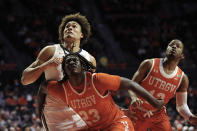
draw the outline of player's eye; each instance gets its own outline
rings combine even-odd
[[[73,28],[76,28],[78,26],[74,25],[73,24]]]

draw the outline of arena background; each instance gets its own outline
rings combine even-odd
[[[163,57],[168,43],[173,39],[179,39],[185,44],[185,60],[182,60],[180,66],[188,76],[190,80],[190,86],[188,100],[188,105],[193,113],[197,113],[197,106],[196,102],[197,98],[197,72],[196,68],[197,62],[197,46],[196,42],[197,34],[197,23],[196,19],[197,9],[197,1],[193,0],[0,0],[0,14],[1,18],[0,23],[0,131],[7,131],[24,130],[37,131],[41,130],[41,124],[36,113],[36,94],[40,80],[28,86],[22,86],[20,80],[22,71],[31,63],[33,62],[41,49],[47,45],[58,43],[58,27],[62,17],[68,14],[79,12],[87,17],[91,24],[93,34],[84,48],[96,58],[97,62],[97,72],[105,72],[131,78],[142,60],[155,57]],[[175,130],[185,130],[188,126],[192,130],[192,126],[178,115],[175,108],[175,102],[173,99],[168,105],[168,116]],[[113,93],[114,99],[120,106],[128,107],[129,101],[128,94],[118,90],[118,92]]]

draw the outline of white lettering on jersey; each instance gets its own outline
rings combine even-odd
[[[176,85],[174,85],[163,80],[159,78],[152,76],[150,76],[148,82],[148,84],[156,88],[158,88],[167,92],[169,91],[170,93],[174,91],[176,87]]]
[[[88,107],[95,105],[96,103],[95,95],[92,95],[84,98],[71,100],[71,106],[76,109],[76,108],[80,108],[78,109]]]

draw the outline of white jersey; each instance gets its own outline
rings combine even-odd
[[[44,114],[48,129],[50,130],[48,131],[65,131],[65,130],[69,131],[73,131],[85,128],[86,127],[87,127],[86,123],[82,120],[80,116],[71,108],[67,106],[67,103],[65,103],[60,99],[47,95],[43,112]],[[61,80],[63,77],[63,73],[61,65],[56,66],[58,67],[51,67],[45,70],[45,76],[46,80]],[[54,45],[56,48],[53,57],[61,58],[66,55],[64,54],[66,53],[70,53],[69,52],[65,50],[65,53],[61,47],[60,44],[56,44]],[[79,54],[81,55],[89,61],[90,61],[90,56],[88,52],[82,49],[80,49]]]
[[[61,66],[61,65],[56,66],[58,67],[51,67],[46,69],[45,72],[45,76],[46,80],[58,80],[58,81],[62,79],[63,77],[63,72]],[[61,58],[66,55],[65,54],[66,53],[68,54],[69,52],[65,50],[65,53],[64,52],[60,45],[61,44],[55,44],[54,46],[56,47],[53,57]],[[86,51],[82,49],[81,49],[78,51],[80,55],[81,55],[89,61],[90,61],[90,54]]]

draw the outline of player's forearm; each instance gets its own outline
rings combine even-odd
[[[30,84],[34,82],[39,78],[46,68],[46,66],[45,65],[42,65],[38,66],[34,68],[29,67],[23,71],[22,78],[21,77],[21,82],[23,85],[27,85]]]
[[[128,92],[131,98],[133,97],[137,97],[135,93],[131,90],[128,90]]]
[[[187,104],[187,92],[177,92],[176,97],[176,108],[180,115],[184,117],[185,119],[189,120],[190,117],[193,116],[193,115],[190,110]]]
[[[136,93],[138,95],[142,97],[148,101],[151,105],[157,108],[161,108],[163,105],[162,104],[158,102],[158,100],[154,98],[151,94],[138,84],[137,83],[132,81],[131,83],[132,87],[133,88],[129,88]]]
[[[177,112],[178,110],[179,114],[187,120],[189,120],[190,117],[194,115],[191,113],[189,108],[187,104],[185,104],[181,106],[176,106]]]

